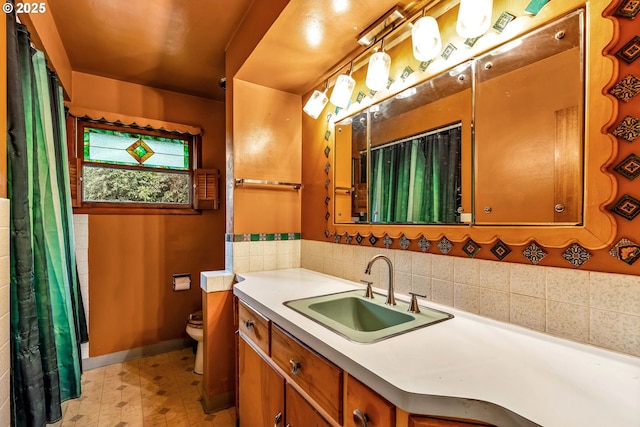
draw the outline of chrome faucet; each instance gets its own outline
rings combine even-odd
[[[394,294],[394,289],[393,268],[391,260],[384,255],[378,254],[373,257],[368,263],[365,269],[364,273],[370,275],[372,266],[378,259],[382,259],[387,262],[389,273],[388,293],[386,303],[388,305],[396,305]]]

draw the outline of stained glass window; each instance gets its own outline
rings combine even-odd
[[[91,128],[84,128],[84,160],[96,163],[130,165],[142,165],[146,167],[185,170],[189,170],[189,150],[188,141],[140,134]]]
[[[191,203],[190,190],[192,168],[190,154],[193,149],[192,138],[184,138],[180,135],[158,131],[146,131],[119,127],[102,124],[95,127],[83,122],[80,131],[83,136],[82,146],[78,147],[82,152],[82,201],[92,203],[114,203],[140,206],[153,205],[165,205],[189,207]]]

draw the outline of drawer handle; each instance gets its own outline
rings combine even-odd
[[[290,359],[289,364],[290,362],[291,368],[291,375],[296,375],[300,369],[301,368],[301,364],[293,359]]]
[[[358,426],[362,427],[366,427],[368,426],[368,422],[369,420],[366,414],[361,411],[361,410],[356,408],[353,412],[353,420]]]
[[[274,418],[274,427],[278,427],[278,426],[282,420],[282,414],[280,411]]]
[[[248,329],[252,329],[250,328],[254,327],[254,321],[252,320],[246,320],[245,323],[245,328]]]

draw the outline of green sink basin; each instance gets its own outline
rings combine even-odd
[[[386,296],[375,293],[373,299],[364,298],[364,290],[353,290],[344,292],[288,301],[283,304],[320,324],[353,341],[361,343],[371,343],[447,320],[453,317],[451,314],[421,306],[421,313],[411,313],[407,311],[409,306],[408,302],[397,300],[397,306],[389,306],[385,304]]]
[[[394,326],[414,320],[413,316],[384,307],[355,296],[349,296],[322,302],[310,304],[308,308],[353,330],[370,332],[379,330]]]

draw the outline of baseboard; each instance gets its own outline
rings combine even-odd
[[[231,407],[235,405],[235,391],[231,391],[216,395],[213,396],[209,396],[205,393],[201,383],[199,387],[201,396],[202,397],[201,402],[204,412],[208,414],[220,411]]]
[[[99,356],[82,359],[82,366],[85,371],[132,360],[144,357],[151,356],[168,352],[178,350],[192,346],[194,342],[190,337],[164,341],[151,345],[117,352]]]

